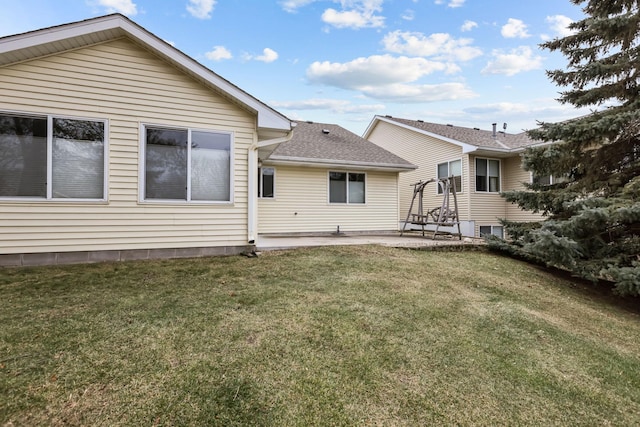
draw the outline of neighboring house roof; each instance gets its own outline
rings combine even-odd
[[[416,131],[420,133],[447,141],[462,147],[464,153],[482,150],[509,153],[521,152],[527,147],[543,144],[544,142],[539,140],[535,140],[529,137],[526,132],[515,134],[511,134],[504,132],[496,132],[495,137],[493,130],[482,130],[478,128],[471,128],[456,126],[448,124],[439,124],[427,122],[420,120],[411,120],[386,116],[375,116],[365,133],[364,137],[367,138],[370,134],[377,122],[381,121],[393,124]]]
[[[228,99],[243,106],[257,115],[257,127],[264,130],[289,131],[291,127],[291,121],[283,115],[250,95],[185,54],[121,14],[113,14],[0,38],[0,67],[11,64],[96,44],[126,36],[144,48],[163,58]]]
[[[358,167],[356,168],[399,171],[416,169],[417,167],[409,162],[343,128],[338,125],[308,122],[298,122],[294,130],[291,140],[279,144],[264,161],[271,163],[279,163],[318,166]]]

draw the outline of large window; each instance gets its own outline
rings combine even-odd
[[[330,203],[365,204],[365,173],[339,172],[329,172],[329,199]]]
[[[499,160],[476,158],[476,191],[481,192],[500,192],[500,164]]]
[[[105,200],[105,166],[106,150],[105,133],[106,121],[48,116],[32,116],[0,113],[0,198],[39,198],[47,200],[54,200],[58,199]]]
[[[231,202],[231,134],[225,133],[147,126],[144,133],[144,200],[168,200],[202,202]]]
[[[454,182],[457,193],[462,191],[462,164],[461,160],[456,160],[454,161],[445,162],[437,165],[437,175],[438,179],[453,177]],[[443,192],[442,186],[438,185],[437,190],[438,194],[442,194]]]
[[[274,198],[275,178],[275,169],[272,167],[262,167],[258,169],[258,197],[265,198]]]

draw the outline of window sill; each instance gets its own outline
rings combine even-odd
[[[142,200],[137,203],[143,205],[152,205],[157,206],[157,205],[180,206],[231,206],[235,203],[231,201],[192,201],[170,200]]]
[[[110,203],[107,199],[54,199],[32,198],[0,198],[0,203],[5,204],[66,204],[75,205],[80,204],[101,205],[105,205]]]

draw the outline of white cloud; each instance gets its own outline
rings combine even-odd
[[[434,101],[471,98],[476,95],[466,85],[459,83],[448,83],[435,85],[421,84],[409,84],[427,75],[438,71],[447,72],[451,68],[450,64],[428,60],[423,58],[396,57],[389,55],[376,55],[368,57],[359,58],[346,63],[314,62],[307,70],[307,78],[311,83],[327,85],[344,89],[358,91],[367,97],[394,102],[430,102]]]
[[[508,23],[502,27],[501,32],[502,36],[506,38],[524,38],[531,37],[527,30],[527,26],[522,20],[511,18],[509,18]]]
[[[478,105],[466,108],[461,111],[461,120],[466,120],[474,125],[481,124],[481,128],[489,130],[491,123],[499,122],[502,127],[502,123],[507,123],[507,133],[519,133],[527,129],[531,129],[537,127],[537,121],[557,122],[571,119],[590,112],[589,109],[577,109],[571,105],[563,105],[552,99],[535,99],[528,103],[523,103],[503,102]]]
[[[262,55],[255,56],[247,53],[242,54],[243,59],[248,61],[249,60],[261,61],[262,62],[269,63],[273,62],[278,59],[279,55],[276,51],[270,48],[265,48]]]
[[[382,11],[382,4],[384,0],[340,0],[341,5],[343,10],[339,11],[335,9],[331,8],[325,10],[322,15],[322,21],[337,28],[350,28],[354,29],[365,28],[371,28],[384,27],[385,17],[375,14]]]
[[[487,104],[474,106],[463,109],[464,112],[472,114],[490,114],[499,115],[527,112],[531,111],[531,107],[527,104],[507,102],[500,102],[498,103]]]
[[[207,19],[211,18],[211,13],[216,3],[216,0],[189,0],[186,8],[189,13],[196,18],[201,19]]]
[[[549,25],[555,36],[564,37],[571,35],[575,33],[575,31],[568,28],[568,27],[573,21],[572,19],[563,15],[555,15],[551,16],[547,16],[546,21]]]
[[[219,61],[232,58],[232,53],[223,46],[214,46],[213,50],[210,51],[205,53],[205,56],[209,59],[215,61]]]
[[[382,12],[382,5],[385,0],[331,0],[332,2],[340,5],[340,10],[333,8],[326,8],[321,17],[323,22],[337,28],[350,28],[354,29],[365,28],[374,28],[383,27],[385,18],[377,13]],[[284,10],[290,13],[295,13],[300,8],[320,0],[282,0],[278,2]]]
[[[340,11],[330,8],[323,12],[322,17],[322,21],[337,28],[352,28],[354,29],[371,27],[372,28],[384,26],[384,17],[378,16],[368,15],[360,11],[353,10],[347,11]]]
[[[418,32],[402,32],[398,30],[387,34],[383,39],[382,42],[386,51],[414,56],[420,56],[427,57],[432,56],[438,59],[457,61],[467,61],[482,55],[482,51],[478,48],[471,46],[473,40],[468,38],[454,39],[451,35],[444,33],[437,33],[427,36]]]
[[[424,76],[437,71],[448,71],[448,65],[440,62],[431,61],[421,58],[396,57],[389,55],[376,55],[368,57],[361,57],[346,63],[314,62],[307,70],[307,77],[310,82],[329,85],[346,89],[356,89],[366,86],[387,85],[397,83],[406,83],[415,81]]]
[[[476,22],[470,20],[466,20],[460,28],[462,32],[466,32],[470,31],[475,28],[479,26],[478,25]]]
[[[317,0],[283,0],[285,1],[280,1],[279,3],[285,11],[289,12],[290,13],[294,13],[300,8],[316,1]]]
[[[359,89],[362,93],[371,98],[383,100],[388,102],[405,103],[418,103],[468,99],[478,96],[472,90],[462,83],[445,83],[432,85],[426,84],[419,85],[397,84],[378,86],[366,86]]]
[[[402,19],[408,21],[413,21],[415,18],[415,13],[413,10],[409,9],[407,9],[401,16]]]
[[[278,59],[279,56],[277,52],[272,49],[268,48],[264,48],[266,49],[263,49],[263,55],[262,55],[255,57],[255,60],[267,63],[269,63],[273,62]]]
[[[98,5],[105,7],[108,13],[120,13],[129,16],[135,16],[138,12],[137,5],[130,0],[98,0]]]
[[[462,7],[464,4],[466,0],[449,0],[447,4],[448,7],[453,8]],[[440,5],[445,3],[445,0],[435,0],[435,4]]]
[[[508,76],[512,76],[521,72],[528,71],[541,68],[543,60],[541,56],[535,55],[531,48],[523,45],[506,53],[501,50],[494,50],[492,53],[493,58],[481,72],[484,74],[503,74]]]
[[[358,105],[346,100],[330,99],[320,99],[316,98],[299,101],[280,101],[270,102],[271,105],[277,108],[292,110],[328,110],[340,114],[351,114],[372,113],[380,111],[386,107],[382,104],[368,104]]]

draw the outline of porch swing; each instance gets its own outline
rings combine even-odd
[[[412,201],[405,221],[401,233],[402,236],[408,224],[417,225],[421,226],[422,236],[425,236],[425,227],[434,227],[432,237],[434,240],[439,235],[445,235],[453,237],[457,237],[462,240],[458,211],[457,194],[454,176],[442,178],[435,178],[425,181],[421,181],[412,185],[414,188]],[[443,196],[441,205],[425,212],[423,202],[424,191],[428,184],[435,182]],[[440,227],[457,228],[457,233],[448,231],[442,231]],[[416,199],[418,199],[417,212],[413,212]],[[453,199],[453,210],[450,204],[451,196]]]

